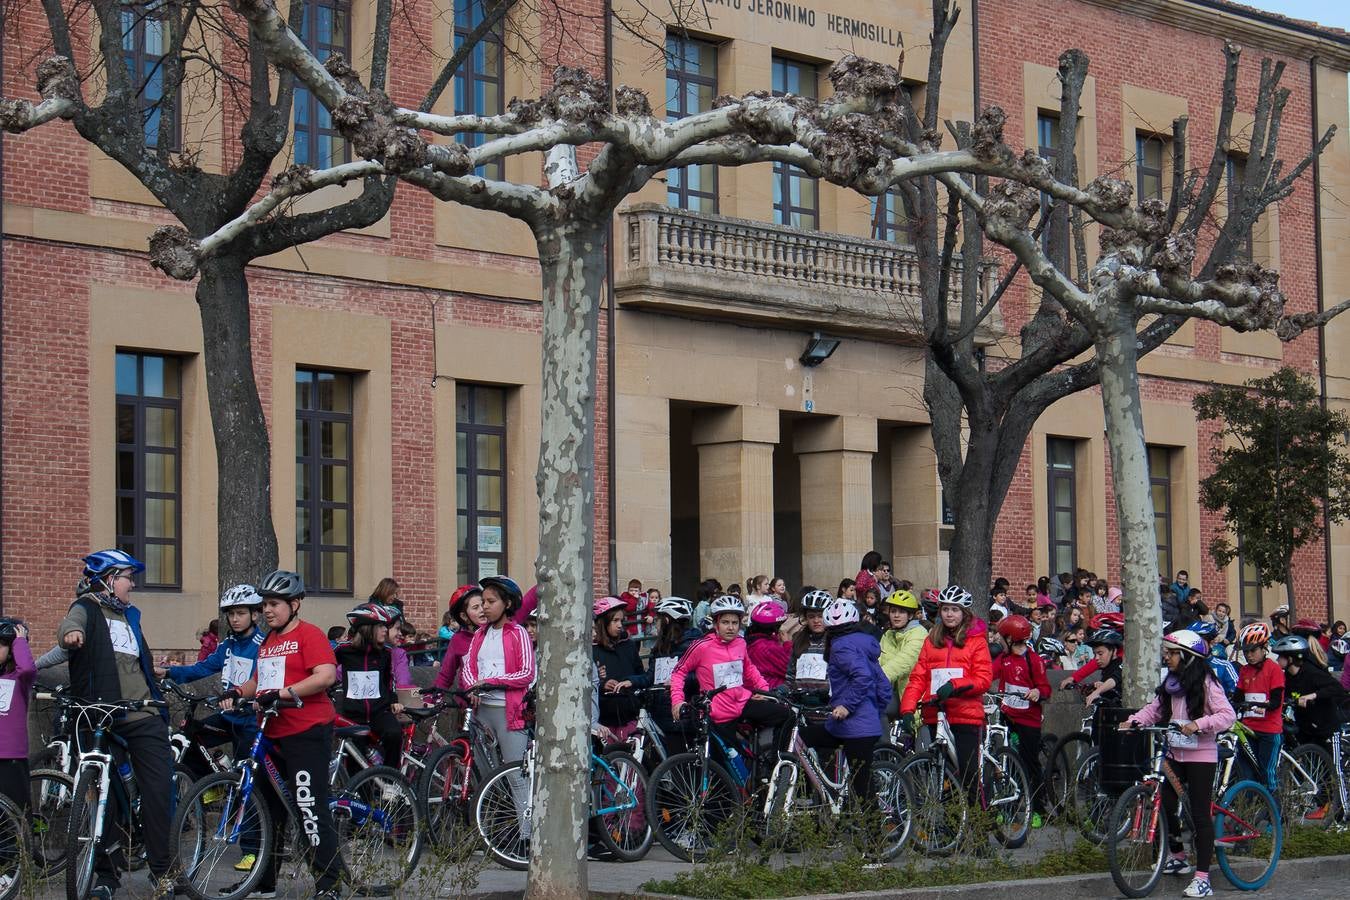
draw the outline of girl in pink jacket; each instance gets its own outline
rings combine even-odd
[[[487,621],[474,634],[462,664],[460,679],[463,689],[492,688],[478,696],[479,719],[493,729],[498,741],[503,762],[512,762],[522,758],[527,747],[525,694],[534,683],[536,675],[534,651],[526,628],[512,622],[512,616],[521,603],[521,591],[514,581],[503,576],[492,576],[481,580],[483,611]]]
[[[1205,640],[1190,630],[1179,630],[1163,637],[1164,659],[1169,673],[1150,703],[1119,726],[1122,730],[1168,722],[1180,726],[1180,733],[1168,734],[1167,764],[1186,786],[1194,829],[1196,864],[1191,866],[1179,838],[1178,797],[1170,779],[1163,782],[1163,804],[1169,827],[1170,856],[1162,871],[1175,875],[1195,874],[1183,897],[1208,897],[1214,893],[1209,881],[1209,869],[1213,853],[1215,834],[1210,808],[1218,757],[1216,735],[1232,726],[1236,716],[1207,662],[1208,646]]]

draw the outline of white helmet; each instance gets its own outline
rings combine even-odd
[[[973,604],[973,598],[969,591],[956,584],[950,584],[940,592],[937,598],[938,605],[954,605],[969,610]]]
[[[826,627],[836,627],[860,622],[858,606],[854,601],[847,598],[837,598],[824,610],[823,617]]]
[[[834,598],[830,592],[822,590],[813,590],[802,597],[801,605],[804,611],[823,611],[833,602]]]
[[[693,606],[688,600],[674,596],[663,598],[656,603],[655,612],[664,614],[675,620],[690,619],[693,613]]]
[[[247,607],[254,608],[261,607],[263,600],[252,584],[240,584],[227,589],[221,596],[219,608],[223,611],[236,607]]]
[[[718,597],[711,602],[708,615],[715,621],[720,614],[727,613],[734,613],[743,617],[745,613],[745,608],[741,599],[732,595],[723,595]]]

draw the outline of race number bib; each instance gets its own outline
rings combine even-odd
[[[258,676],[257,691],[280,691],[284,686],[285,657],[280,657],[258,659]]]
[[[714,687],[719,688],[730,688],[739,687],[743,684],[742,671],[742,661],[734,660],[713,665]]]
[[[115,652],[139,656],[139,648],[134,635],[128,623],[117,620],[109,620],[108,624],[112,646]]]
[[[934,694],[944,685],[952,681],[962,678],[965,670],[961,667],[953,667],[949,668],[937,668],[930,671],[930,692]]]
[[[378,699],[380,695],[379,684],[380,673],[376,671],[346,671],[347,686],[345,695],[347,699],[358,700],[369,700]]]
[[[7,714],[11,706],[14,694],[16,682],[12,679],[0,680],[0,714]]]
[[[821,653],[808,653],[803,655],[797,660],[796,675],[797,680],[807,680],[822,681],[827,679],[828,664]]]
[[[1199,741],[1199,734],[1185,734],[1178,732],[1168,732],[1168,739],[1169,746],[1175,749],[1197,749]],[[1179,720],[1175,724],[1181,726],[1189,723],[1183,720]]]
[[[657,685],[669,685],[673,671],[678,661],[678,657],[663,657],[655,660],[653,667],[653,683]]]
[[[1008,696],[1003,699],[1003,707],[1016,710],[1024,710],[1030,708],[1030,701],[1024,696],[1028,693],[1029,688],[1019,685],[1010,684],[1005,686],[1005,692],[1016,696]]]
[[[253,661],[248,658],[231,656],[224,669],[224,678],[226,687],[231,688],[248,681],[252,673]]]
[[[1268,702],[1268,696],[1262,693],[1245,692],[1243,701],[1251,703],[1264,703]],[[1250,709],[1242,712],[1242,718],[1249,718],[1256,719],[1264,717],[1267,713],[1264,709]]]

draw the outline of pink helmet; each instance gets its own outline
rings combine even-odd
[[[787,611],[780,602],[775,600],[765,600],[757,604],[750,616],[753,624],[773,625],[781,623],[787,619]]]
[[[598,618],[615,609],[623,609],[627,607],[623,600],[613,597],[605,597],[595,600],[593,607],[593,617]]]

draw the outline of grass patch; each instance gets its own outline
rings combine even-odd
[[[974,861],[955,859],[930,868],[921,868],[912,862],[902,867],[890,866],[867,868],[860,857],[851,857],[833,862],[775,867],[762,863],[733,863],[701,867],[667,880],[650,881],[642,886],[645,891],[703,898],[755,898],[788,897],[817,893],[845,893],[891,889],[946,886],[1028,878],[1039,878],[1103,872],[1108,868],[1103,852],[1083,839],[1066,849],[1050,851],[1035,863],[1013,864],[998,858]]]
[[[1298,859],[1327,856],[1346,855],[1350,854],[1350,831],[1340,831],[1330,828],[1295,827],[1286,831],[1280,859]]]

